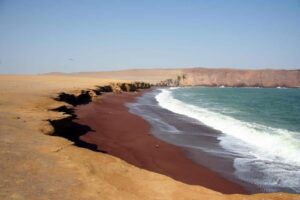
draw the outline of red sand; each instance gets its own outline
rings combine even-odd
[[[124,104],[127,102],[133,101],[138,94],[134,93],[127,93],[117,94],[109,93],[101,96],[100,102],[95,102],[76,107],[77,123],[83,124],[91,127],[93,130],[80,138],[87,142],[92,143],[97,145],[99,149],[106,151],[110,154],[120,158],[136,166],[171,177],[179,181],[190,184],[199,185],[224,193],[231,194],[235,193],[248,194],[240,185],[229,181],[218,174],[206,168],[195,163],[186,157],[180,148],[162,141],[152,136],[150,132],[150,125],[139,116],[129,113],[127,108]]]

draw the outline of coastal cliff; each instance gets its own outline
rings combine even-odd
[[[251,200],[266,199],[282,199],[295,200],[299,199],[299,195],[282,193],[247,195],[225,195],[203,187],[185,184],[163,175],[138,168],[116,157],[104,153],[92,151],[88,148],[81,148],[73,144],[77,141],[52,136],[56,131],[49,121],[62,120],[60,125],[66,125],[64,129],[57,127],[60,131],[70,134],[74,133],[63,120],[72,117],[72,113],[63,112],[70,109],[80,103],[87,103],[93,99],[93,92],[99,92],[95,86],[99,86],[105,90],[111,88],[106,86],[113,82],[126,82],[115,80],[107,80],[95,78],[57,76],[26,76],[0,75],[0,89],[2,96],[0,100],[0,170],[0,199],[63,199],[67,200],[112,199],[188,199],[227,200],[247,199]],[[69,103],[62,101],[58,101],[62,96],[69,96]],[[83,125],[82,129],[90,128]]]
[[[53,98],[57,101],[67,103],[67,105],[63,105],[58,107],[51,110],[62,113],[66,115],[66,117],[60,119],[48,120],[53,127],[53,131],[48,133],[49,135],[58,136],[65,138],[73,142],[77,146],[104,153],[107,153],[100,149],[98,149],[96,145],[83,141],[80,137],[86,133],[86,132],[91,131],[91,128],[85,125],[81,125],[73,121],[78,117],[74,114],[74,107],[82,104],[86,104],[95,101],[100,100],[96,98],[105,93],[112,93],[133,92],[137,92],[142,89],[148,89],[152,86],[149,83],[141,82],[123,83],[117,82],[115,83],[110,83],[106,85],[102,86],[97,86],[93,89],[87,89],[78,91],[74,93],[67,93],[63,92],[59,93],[57,97]]]
[[[173,69],[140,69],[124,70],[108,72],[89,72],[67,73],[59,73],[60,75],[67,76],[84,77],[117,79],[131,81],[143,81],[147,80],[147,82],[160,86],[209,86],[216,87],[220,86],[237,87],[300,87],[300,70],[277,70],[273,69],[247,70],[224,68],[177,68]],[[55,76],[56,73],[49,73]]]
[[[184,74],[186,74],[186,78],[179,84],[186,85],[193,85],[216,86],[242,87],[300,87],[300,70],[248,70],[226,69],[208,69],[196,68],[192,69],[183,70]]]
[[[300,70],[273,70],[269,69],[261,70],[248,70],[226,69],[217,69],[195,68],[190,69],[184,69],[174,78],[170,78],[162,81],[157,84],[163,86],[209,86],[216,87],[220,86],[231,87],[300,87]]]

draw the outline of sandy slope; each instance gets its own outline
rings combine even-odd
[[[106,71],[97,72],[88,72],[66,73],[51,73],[48,75],[57,75],[72,76],[85,77],[89,77],[105,79],[119,79],[135,81],[145,81],[145,80],[150,83],[157,83],[161,81],[161,80],[165,80],[170,78],[174,79],[175,78],[183,73],[181,69],[132,69],[128,70],[111,71],[105,72]]]
[[[279,86],[284,87],[300,87],[300,70],[286,70],[264,69],[257,70],[221,68],[217,69],[213,68],[179,68],[175,69],[138,69],[117,71],[105,72],[91,72],[65,73],[60,73],[61,75],[86,77],[109,78],[129,80],[136,80],[141,81],[146,80],[152,83],[157,83],[163,80],[171,79],[175,82],[179,76],[184,76],[185,78],[180,80],[180,85],[195,85],[218,86],[222,85],[236,87],[244,86],[251,87],[275,87]]]
[[[76,93],[79,89],[91,88],[96,85],[104,85],[113,80],[101,80],[96,78],[47,76],[16,76],[0,75],[0,82],[0,199],[208,199],[290,199],[300,199],[300,195],[276,194],[245,196],[236,195],[226,196],[199,186],[191,186],[173,180],[165,176],[137,168],[117,158],[107,155],[76,147],[70,142],[62,138],[45,135],[51,133],[52,129],[47,120],[52,119],[58,119],[64,117],[62,114],[48,110],[62,105],[63,103],[52,100],[60,91]]]

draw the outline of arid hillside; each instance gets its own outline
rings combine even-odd
[[[145,81],[153,84],[157,84],[169,86],[194,86],[198,85],[207,86],[220,86],[243,87],[300,87],[300,70],[274,70],[270,69],[252,70],[227,69],[225,68],[215,69],[203,68],[179,68],[175,69],[137,69],[106,72],[90,72],[68,73],[59,73],[60,75],[73,76],[88,77],[110,79],[118,79],[134,81]],[[58,73],[52,73],[53,75]]]
[[[168,78],[174,79],[179,75],[183,74],[182,70],[178,69],[132,69],[128,70],[113,71],[93,72],[88,72],[66,73],[50,73],[47,75],[57,75],[72,76],[85,77],[89,77],[105,79],[116,79],[120,80],[139,81],[145,81],[154,84],[159,82],[163,80],[170,79]]]
[[[213,69],[197,68],[189,69],[183,70],[183,73],[186,74],[186,79],[182,81],[181,85],[195,85],[218,86],[247,87],[278,87],[276,86],[285,87],[300,87],[300,70],[273,70],[269,69],[261,70],[248,70],[226,69]]]

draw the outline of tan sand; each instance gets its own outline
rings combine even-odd
[[[182,69],[131,69],[127,70],[110,71],[104,72],[106,71],[98,72],[88,72],[66,73],[51,73],[48,75],[58,75],[71,76],[84,77],[88,77],[106,79],[119,79],[133,81],[143,81],[147,80],[147,82],[155,84],[163,80],[169,79],[170,78],[174,79],[178,77],[177,76],[183,74]]]
[[[151,83],[157,83],[162,81],[176,87],[176,83],[180,77],[179,85],[184,86],[200,85],[211,86],[215,86],[246,87],[300,87],[300,70],[261,69],[244,69],[222,68],[177,68],[175,69],[137,69],[103,72],[88,72],[66,73],[53,73],[55,74],[59,74],[67,76],[92,77],[99,78],[119,79],[141,81],[146,80]],[[169,83],[170,79],[173,83]]]
[[[113,80],[104,80],[89,78],[61,77],[57,76],[20,76],[0,75],[0,81],[0,183],[0,199],[97,199],[215,199],[280,199],[299,200],[300,196],[282,193],[272,194],[263,194],[247,196],[237,195],[224,195],[202,187],[188,185],[159,174],[140,169],[112,156],[73,146],[71,142],[63,138],[48,136],[53,130],[47,119],[57,119],[65,117],[63,114],[48,110],[65,104],[51,99],[61,92],[75,93],[79,90],[105,84]]]

